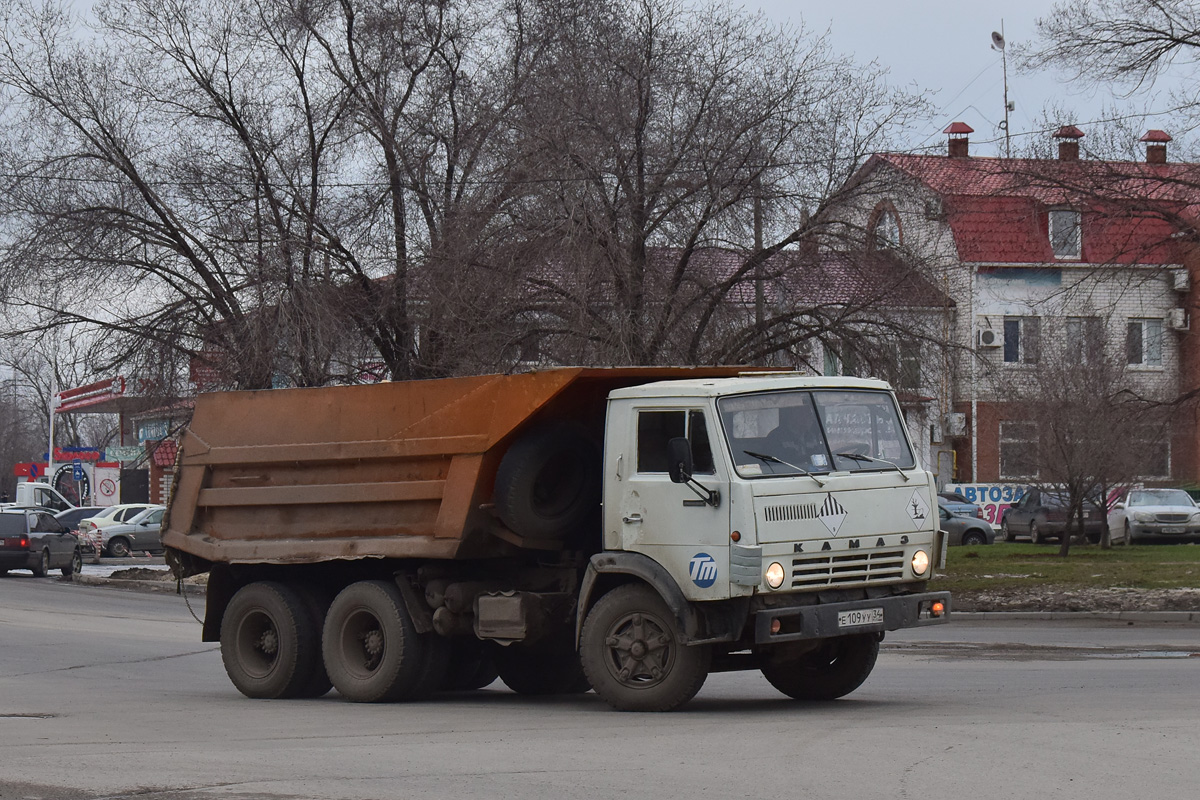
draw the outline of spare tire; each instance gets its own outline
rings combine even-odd
[[[494,496],[497,513],[507,527],[518,534],[534,538],[560,538],[578,531],[599,509],[601,498],[601,467],[598,449],[579,427],[568,423],[554,423],[533,429],[519,438],[506,452],[498,468]]]

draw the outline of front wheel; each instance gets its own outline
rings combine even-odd
[[[122,558],[129,556],[131,550],[129,542],[123,538],[118,537],[110,540],[107,546],[109,557]]]
[[[797,657],[790,657],[777,653],[768,655],[761,667],[762,673],[775,688],[794,699],[808,701],[825,701],[837,699],[855,690],[866,680],[875,665],[879,650],[879,638],[872,634],[827,639],[818,648]]]
[[[1001,531],[999,539],[1005,542],[1014,541],[1014,540],[1010,531],[1007,520],[1002,520],[1001,525]]]
[[[674,616],[657,592],[643,584],[625,584],[604,595],[588,613],[582,631],[580,648],[583,670],[597,694],[611,706],[621,711],[669,711],[684,705],[698,692],[707,677],[711,663],[711,649],[706,645],[685,646]]]
[[[1127,520],[1124,525],[1124,535],[1123,544],[1128,546],[1133,544],[1133,538],[1130,524]]]
[[[72,558],[68,566],[61,568],[61,574],[65,577],[69,577],[81,573],[83,564],[82,553],[78,548],[73,551]]]
[[[986,537],[982,532],[976,531],[968,531],[964,536],[962,542],[963,546],[977,546],[986,544]]]
[[[1030,521],[1030,540],[1032,544],[1041,544],[1044,540],[1042,535],[1037,526],[1036,522]]]

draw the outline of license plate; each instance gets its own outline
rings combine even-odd
[[[1160,531],[1164,534],[1180,534],[1184,533],[1185,529],[1183,526],[1163,526]]]
[[[881,624],[884,620],[883,608],[875,608],[861,609],[838,612],[838,627],[842,628],[876,624]]]

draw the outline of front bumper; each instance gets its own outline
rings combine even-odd
[[[1134,538],[1141,539],[1178,540],[1182,539],[1200,537],[1200,527],[1192,524],[1172,524],[1156,523],[1130,523],[1131,534]]]
[[[862,633],[880,632],[939,624],[950,621],[950,592],[927,592],[916,594],[891,596],[882,598],[779,608],[766,608],[755,612],[755,643],[767,644],[808,639],[825,638]],[[865,624],[839,625],[840,612],[869,611],[882,608],[882,621]],[[929,610],[933,602],[942,601],[945,611],[935,618]],[[774,620],[779,620],[779,633],[771,633]]]

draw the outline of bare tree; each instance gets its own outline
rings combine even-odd
[[[1083,536],[1086,505],[1092,505],[1105,520],[1101,546],[1110,547],[1107,517],[1115,492],[1141,476],[1153,471],[1169,429],[1168,407],[1150,398],[1161,397],[1162,387],[1147,386],[1127,369],[1125,354],[1105,345],[1102,339],[1093,338],[1042,354],[1037,368],[1009,378],[1008,401],[1021,404],[1023,413],[1037,428],[1036,479],[1031,484],[1064,499],[1069,521],[1061,541],[1060,555],[1067,556],[1073,534]]]

